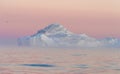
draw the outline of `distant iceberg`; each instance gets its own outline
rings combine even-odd
[[[38,31],[37,33],[30,36],[28,36],[21,38],[18,39],[18,44],[21,46],[33,46],[37,47],[35,46],[40,47],[120,47],[120,39],[114,38],[110,38],[98,39],[91,37],[85,34],[76,34],[69,31],[61,25],[59,24],[53,24],[49,25],[43,29]]]

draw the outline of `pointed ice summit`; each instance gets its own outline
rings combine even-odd
[[[48,36],[51,36],[56,35],[54,36],[61,35],[73,34],[70,32],[65,28],[61,25],[59,24],[52,24],[50,25],[49,25],[43,29],[38,31],[35,35],[44,34]]]
[[[19,45],[24,46],[30,46],[45,47],[119,47],[120,45],[120,40],[115,38],[110,38],[100,39],[102,40],[90,37],[85,34],[75,34],[69,31],[63,26],[59,24],[52,24],[50,25],[49,25],[43,29],[38,31],[38,32],[30,36],[22,37],[24,38],[19,38],[18,41]]]

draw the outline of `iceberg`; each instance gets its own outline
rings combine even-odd
[[[33,46],[37,47],[35,46],[40,47],[120,47],[120,40],[116,38],[109,38],[99,39],[92,37],[89,36],[85,34],[76,34],[72,32],[71,32],[62,25],[58,24],[51,24],[49,25],[43,29],[38,31],[38,32],[30,36],[28,36],[21,38],[18,39],[18,44],[21,46]]]

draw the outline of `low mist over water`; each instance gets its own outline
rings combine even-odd
[[[12,37],[12,39],[4,38],[0,38],[0,47],[5,46],[3,47],[12,46],[18,46],[17,39],[13,39]]]

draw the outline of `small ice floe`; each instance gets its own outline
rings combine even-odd
[[[72,67],[77,68],[86,69],[90,67],[86,64],[77,64],[79,65],[75,65]]]
[[[120,71],[120,65],[116,63],[113,63],[109,64],[103,67],[105,69],[115,70]]]
[[[72,56],[87,56],[87,54],[72,54]]]
[[[0,67],[5,66],[17,66],[17,64],[0,64]]]

